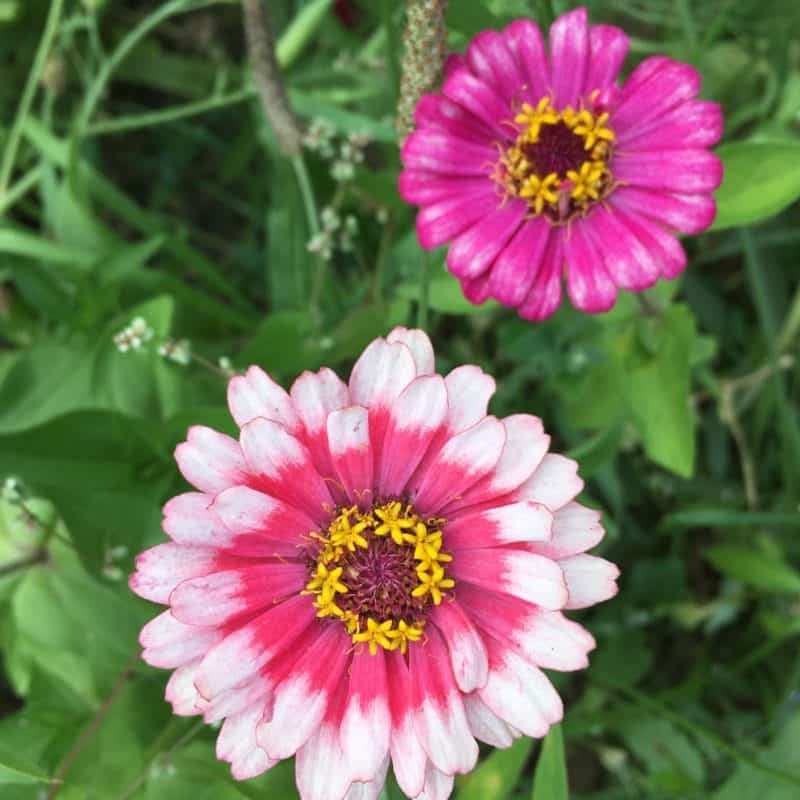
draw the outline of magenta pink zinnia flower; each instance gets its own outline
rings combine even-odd
[[[636,291],[652,286],[660,277],[675,278],[686,266],[685,252],[671,231],[689,234],[705,230],[715,218],[715,203],[710,193],[721,184],[721,161],[707,150],[722,134],[722,116],[718,104],[694,99],[700,87],[700,74],[691,67],[662,56],[649,57],[636,68],[621,88],[615,82],[629,46],[627,34],[613,25],[588,25],[584,8],[560,16],[551,27],[548,57],[539,27],[529,20],[517,20],[501,32],[485,31],[475,37],[464,56],[451,56],[442,93],[422,97],[415,114],[416,131],[404,143],[400,191],[405,200],[421,207],[416,225],[422,247],[433,248],[451,242],[446,263],[472,302],[481,303],[490,296],[518,310],[522,317],[539,321],[551,315],[560,304],[563,271],[572,304],[584,312],[606,311],[615,303],[618,288]]]
[[[224,720],[217,743],[217,756],[230,762],[236,779],[252,777],[296,753],[297,786],[302,800],[367,800],[378,797],[390,762],[407,796],[438,800],[450,795],[454,774],[470,771],[478,756],[477,738],[501,748],[523,734],[540,737],[562,716],[562,701],[541,669],[576,670],[585,667],[594,642],[590,634],[561,612],[593,605],[616,594],[617,567],[585,552],[603,538],[599,514],[573,501],[582,488],[575,461],[548,452],[549,440],[538,418],[522,414],[500,420],[486,414],[495,381],[475,366],[460,366],[444,377],[435,373],[433,347],[423,331],[400,328],[369,346],[354,366],[348,386],[329,369],[300,375],[288,394],[256,366],[229,382],[230,412],[241,427],[239,441],[205,427],[194,427],[176,451],[178,466],[196,490],[173,498],[164,507],[164,529],[172,541],[141,553],[130,587],[144,598],[170,606],[142,630],[143,658],[152,665],[175,670],[166,688],[175,713]]]

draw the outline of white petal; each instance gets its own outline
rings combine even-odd
[[[351,375],[349,386],[352,402],[370,408],[374,406],[389,407],[402,390],[416,377],[416,365],[408,347],[400,342],[390,343],[382,339],[377,339],[368,346],[354,366]]]
[[[285,390],[257,366],[251,366],[244,375],[236,376],[230,380],[228,387],[228,404],[234,419],[240,427],[258,417],[270,419],[281,424],[294,434],[299,428],[299,421],[290,397]]]
[[[397,327],[391,331],[387,337],[389,343],[399,342],[407,346],[414,360],[417,376],[435,373],[435,360],[433,347],[427,334],[419,329],[409,329],[402,327]]]
[[[144,626],[140,634],[139,640],[143,648],[142,658],[150,665],[162,668],[176,668],[188,663],[205,653],[223,639],[224,633],[214,628],[204,628],[181,623],[174,617],[171,611],[167,609]]]
[[[202,700],[194,684],[195,675],[201,659],[199,658],[175,670],[170,677],[166,685],[165,698],[173,707],[173,713],[178,716],[193,716],[201,713]]]
[[[554,559],[559,559],[578,554],[590,549],[600,542],[604,535],[601,513],[575,502],[570,502],[554,514],[552,539],[548,542],[536,543],[531,549],[536,552]]]
[[[509,726],[492,711],[480,698],[476,692],[464,697],[464,706],[473,735],[480,740],[497,748],[507,748],[512,744],[515,738]]]
[[[445,602],[435,607],[431,617],[447,643],[454,677],[462,692],[469,693],[484,686],[488,678],[488,655],[480,634],[457,602]]]
[[[325,430],[327,418],[330,413],[346,406],[350,403],[347,385],[330,368],[323,368],[317,373],[305,372],[294,382],[290,392],[295,409],[307,432],[314,433]]]
[[[139,554],[136,558],[137,571],[129,579],[130,588],[140,596],[153,602],[167,604],[170,594],[178,584],[187,579],[208,574],[215,570],[218,558],[218,551],[214,549],[186,546],[170,542],[158,545]]]
[[[515,497],[521,500],[529,500],[542,503],[548,506],[552,511],[556,511],[565,506],[581,492],[584,484],[577,474],[578,464],[573,460],[558,454],[547,454],[527,481],[516,490]]]
[[[257,744],[255,733],[256,726],[262,715],[263,709],[260,705],[255,704],[245,710],[227,718],[222,726],[217,740],[216,749],[217,758],[230,763],[233,776],[238,780],[245,780],[261,774],[279,762],[270,758]]]
[[[448,426],[451,434],[456,434],[474,425],[486,416],[489,401],[496,390],[496,384],[494,379],[482,371],[479,367],[471,365],[464,365],[454,369],[446,376],[445,380],[448,392],[449,412]]]
[[[620,572],[617,566],[607,560],[594,556],[582,554],[563,559],[558,562],[564,573],[567,584],[569,596],[566,608],[571,609],[585,608],[608,599],[616,595],[618,590],[616,582]]]
[[[179,444],[175,451],[175,458],[182,473],[187,481],[203,492],[216,493],[227,487],[247,482],[247,471],[239,445],[235,439],[204,426],[194,426],[189,429],[186,442]]]

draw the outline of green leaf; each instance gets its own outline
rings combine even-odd
[[[27,768],[21,769],[16,766],[12,766],[9,762],[10,759],[16,762],[16,759],[3,752],[0,756],[0,785],[7,784],[24,784],[49,782],[49,778],[46,774],[42,774]]]
[[[800,197],[800,141],[758,141],[754,142],[736,142],[721,146],[716,152],[722,158],[724,167],[724,181],[716,193],[717,215],[713,226],[714,230],[756,223],[774,216]]]
[[[534,776],[532,800],[568,800],[569,794],[567,773],[561,724],[552,726],[542,745]]]
[[[798,793],[797,784],[754,768],[746,764],[740,764],[733,775],[713,796],[713,800],[796,800]],[[772,743],[759,758],[758,762],[777,768],[797,773],[797,744],[800,739],[800,712],[795,711],[780,731]]]
[[[694,428],[689,403],[690,358],[695,334],[695,320],[686,305],[677,305],[666,310],[660,318],[643,322],[649,337],[640,343],[626,364],[628,401],[633,419],[642,437],[644,448],[651,459],[686,479],[693,474],[695,454]]]
[[[313,323],[307,313],[287,310],[270,314],[261,322],[249,344],[236,360],[243,365],[256,364],[268,372],[294,376],[304,369],[314,369],[322,363],[323,353],[319,338],[315,333]]]
[[[468,778],[458,792],[458,800],[503,800],[511,795],[532,749],[532,740],[526,737],[519,739],[508,749],[498,749],[488,756]]]
[[[68,527],[74,542],[84,560],[96,569],[102,567],[107,549],[118,545],[137,550],[148,530],[158,530],[160,522],[159,506],[174,475],[174,467],[166,452],[153,451],[142,422],[107,411],[81,411],[62,416],[34,429],[0,437],[0,475],[16,474],[39,495],[53,501]]]
[[[727,576],[762,590],[779,593],[800,593],[800,573],[776,555],[771,555],[759,549],[742,545],[730,544],[723,544],[707,548],[704,552],[704,557],[718,570]]]

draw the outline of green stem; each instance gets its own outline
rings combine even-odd
[[[429,251],[423,249],[420,270],[420,289],[418,310],[417,317],[417,327],[423,330],[427,330],[429,305],[431,261]]]
[[[41,177],[43,172],[43,165],[40,163],[31,169],[13,185],[4,194],[0,195],[0,215],[4,214],[9,208],[13,207],[15,203],[37,184]]]
[[[27,117],[49,53],[61,16],[63,5],[63,0],[52,0],[49,12],[38,48],[24,88],[21,100],[8,137],[0,168],[0,199],[4,196],[15,164],[17,152],[21,138],[23,125]]]
[[[74,176],[77,163],[77,153],[80,142],[85,134],[94,113],[114,72],[137,45],[151,32],[169,17],[202,9],[210,6],[230,3],[232,0],[171,0],[146,17],[127,34],[122,39],[108,58],[101,66],[87,92],[82,106],[74,122],[70,142],[70,156],[69,160],[70,174]]]
[[[397,6],[395,0],[382,0],[381,5],[383,24],[386,34],[386,49],[391,89],[392,105],[396,105],[400,82],[400,64],[398,39],[394,16],[394,12]]]
[[[312,185],[302,153],[299,153],[291,158],[292,165],[297,181],[304,207],[309,233],[309,239],[316,237],[320,231],[319,219]],[[322,292],[327,264],[323,257],[318,254],[316,269],[312,281],[309,305],[312,314],[318,316],[320,296]]]
[[[96,123],[87,127],[84,132],[86,136],[96,136],[120,133],[164,124],[199,115],[238,104],[253,97],[256,91],[253,87],[247,86],[226,94],[220,94],[200,101],[192,102],[157,111],[124,116],[109,120]]]

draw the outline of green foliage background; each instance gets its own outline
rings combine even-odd
[[[160,541],[160,504],[182,486],[171,453],[191,422],[230,430],[218,358],[228,357],[236,369],[258,362],[287,384],[301,370],[327,363],[345,372],[366,342],[416,318],[424,265],[413,234],[413,214],[395,192],[399,161],[392,125],[403,5],[392,0],[338,4],[360,8],[352,28],[342,25],[327,0],[269,2],[281,39],[279,53],[297,112],[333,122],[341,136],[368,129],[374,139],[352,182],[336,185],[324,158],[306,153],[316,204],[357,216],[360,231],[352,253],[337,252],[327,265],[305,249],[310,234],[293,166],[278,154],[246,73],[239,3],[213,0],[0,0],[2,151],[0,177],[0,479],[19,478],[22,495],[7,486],[0,509],[0,793],[5,798],[224,800],[295,797],[291,763],[238,785],[213,755],[214,730],[171,715],[162,698],[167,675],[138,661],[137,631],[156,609],[130,595],[125,580],[136,552]],[[601,551],[623,568],[619,597],[582,617],[599,642],[587,673],[554,677],[569,706],[565,721],[542,746],[524,739],[507,751],[491,753],[457,785],[461,800],[558,799],[571,798],[710,798],[714,800],[788,800],[800,796],[800,512],[800,428],[798,416],[800,121],[800,16],[791,0],[592,0],[591,19],[625,26],[634,39],[627,70],[650,54],[663,53],[695,64],[704,74],[703,96],[723,103],[726,119],[718,221],[709,233],[685,242],[691,261],[684,278],[647,291],[643,304],[625,295],[607,315],[588,317],[564,307],[545,324],[530,325],[499,306],[470,307],[435,254],[430,275],[429,324],[441,371],[462,362],[477,363],[499,378],[493,413],[531,412],[544,418],[556,448],[580,459],[587,503],[603,508],[608,535]],[[548,2],[451,0],[448,22],[455,50],[479,30],[521,15],[548,15]],[[111,338],[139,315],[156,331],[145,352],[119,353]],[[196,358],[186,367],[159,357],[156,346],[167,336],[189,339]]]

